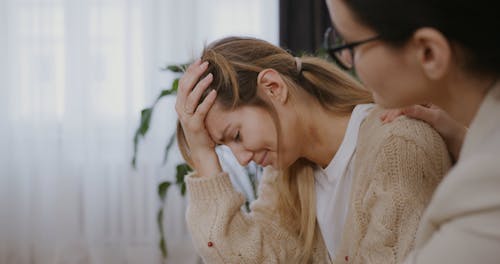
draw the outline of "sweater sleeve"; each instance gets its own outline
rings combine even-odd
[[[367,189],[358,205],[362,207],[360,211],[368,213],[357,220],[365,221],[365,234],[359,242],[356,259],[355,263],[401,263],[413,248],[417,229],[422,215],[430,200],[435,189],[450,165],[450,159],[444,143],[435,131],[417,124],[416,128],[420,129],[426,133],[418,135],[413,132],[391,135],[382,142],[381,147],[371,171],[373,175],[362,175],[372,179],[367,185]]]
[[[277,193],[274,187],[274,183],[276,176],[269,172],[265,172],[260,182],[258,199],[251,204],[251,213],[244,212],[241,208],[245,201],[243,195],[234,189],[227,173],[212,176],[198,177],[193,173],[186,178],[189,201],[186,215],[188,228],[190,232],[196,249],[206,263],[287,263],[290,259],[289,255],[296,251],[298,244],[298,238],[280,226],[279,222],[281,218],[277,209]]]

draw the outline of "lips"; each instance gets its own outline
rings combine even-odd
[[[263,155],[259,162],[256,163],[260,164],[258,165],[265,166],[264,161],[265,163],[268,153],[268,151],[266,151]]]

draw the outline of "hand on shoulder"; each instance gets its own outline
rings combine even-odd
[[[454,119],[450,115],[440,108],[431,104],[424,105],[414,105],[403,108],[386,110],[380,117],[380,118],[383,123],[387,123],[391,122],[402,115],[421,120],[431,125],[442,136],[446,143],[449,151],[455,161],[458,159],[461,147],[467,131],[467,127]]]

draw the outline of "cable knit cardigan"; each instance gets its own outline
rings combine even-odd
[[[403,117],[383,126],[379,120],[381,109],[375,108],[365,120],[360,129],[355,159],[355,172],[349,208],[341,245],[336,252],[334,263],[400,263],[414,246],[415,233],[422,214],[430,199],[435,188],[450,165],[450,160],[444,143],[438,134],[425,123]],[[251,204],[251,213],[245,213],[241,208],[245,201],[243,195],[234,189],[227,174],[211,175],[198,175],[194,173],[186,177],[189,201],[186,216],[189,229],[196,249],[206,263],[297,263],[293,256],[300,250],[298,236],[287,228],[286,223],[297,220],[281,214],[277,207],[278,195],[275,187],[276,175],[272,170],[266,169],[259,186],[258,199]],[[317,237],[313,251],[311,263],[332,263],[321,236]]]

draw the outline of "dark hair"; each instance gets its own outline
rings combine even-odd
[[[466,69],[477,73],[500,74],[500,36],[498,32],[500,21],[498,14],[499,9],[497,2],[484,0],[469,1],[461,0],[343,0],[359,21],[379,33],[382,39],[393,45],[400,45],[410,38],[417,29],[424,27],[431,27],[437,29],[453,44],[457,44],[464,52],[464,64]]]

